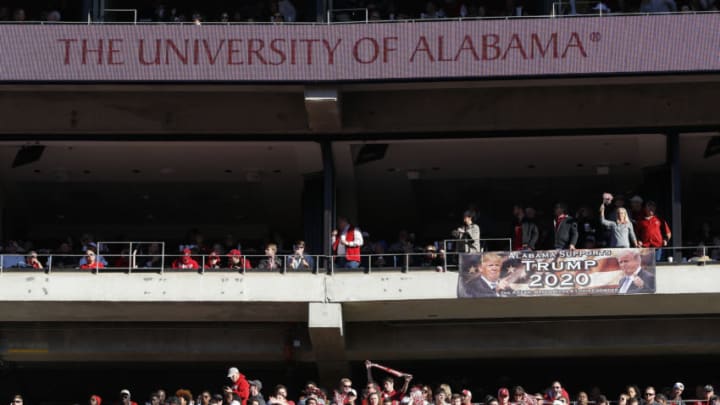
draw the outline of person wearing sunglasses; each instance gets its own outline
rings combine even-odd
[[[350,392],[353,390],[352,385],[352,381],[348,378],[342,378],[339,383],[339,388],[334,393],[334,401],[336,405],[345,405],[350,402],[349,397]]]

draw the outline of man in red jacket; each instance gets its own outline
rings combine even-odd
[[[238,368],[232,366],[228,371],[227,377],[232,381],[232,386],[224,388],[225,392],[233,394],[233,396],[237,396],[242,405],[247,405],[247,400],[249,396],[250,392],[249,388],[249,384],[245,376],[239,372]]]
[[[656,261],[660,261],[662,257],[662,247],[667,246],[671,236],[671,232],[667,222],[659,218],[655,215],[656,211],[656,204],[652,201],[647,201],[645,205],[645,217],[636,222],[636,234],[638,239],[638,243],[641,247],[648,248],[655,248],[656,252]]]

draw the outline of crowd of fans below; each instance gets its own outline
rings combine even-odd
[[[470,18],[481,17],[539,15],[561,14],[626,13],[640,12],[645,13],[718,11],[718,0],[595,0],[591,1],[577,0],[439,0],[417,1],[389,0],[338,0],[334,2],[331,20],[336,22],[359,21],[391,21],[415,19]],[[229,9],[209,10],[169,1],[145,2],[137,6],[137,16],[128,12],[105,13],[104,21],[132,21],[135,17],[140,22],[171,22],[175,23],[190,22],[197,24],[208,22],[228,23],[233,22],[317,22],[317,13],[306,13],[304,8],[296,6],[292,0],[267,0],[240,2]],[[24,22],[29,21],[87,21],[87,15],[77,17],[80,13],[59,8],[33,9],[6,7],[0,1],[0,21]]]
[[[311,381],[307,382],[296,398],[292,400],[285,385],[275,385],[267,396],[263,391],[263,384],[258,379],[250,380],[235,367],[229,368],[225,385],[217,391],[203,390],[196,398],[188,388],[180,388],[169,396],[164,389],[158,389],[140,401],[146,405],[382,405],[471,405],[475,404],[494,405],[711,405],[720,405],[720,401],[712,385],[698,385],[694,393],[687,395],[683,382],[676,382],[670,387],[659,389],[649,385],[642,390],[637,385],[629,385],[617,396],[608,397],[597,386],[587,391],[579,391],[572,397],[559,381],[552,382],[547,389],[540,392],[526,392],[522,386],[502,387],[475,396],[468,388],[455,387],[456,391],[447,383],[434,386],[413,383],[413,376],[366,360],[367,380],[365,385],[355,387],[351,379],[342,377],[336,389],[326,390]],[[88,404],[138,405],[128,388],[120,390],[118,398],[104,399],[97,395],[90,396]],[[373,368],[384,371],[383,378],[377,382],[373,376]],[[16,394],[10,405],[24,405],[22,395]],[[394,376],[400,377],[401,384],[397,386]]]
[[[535,207],[517,204],[512,207],[513,226],[499,243],[492,246],[482,239],[477,210],[474,205],[468,206],[458,227],[447,232],[446,239],[418,241],[414,233],[403,230],[398,232],[396,241],[389,243],[382,239],[375,239],[342,216],[336,219],[336,228],[330,233],[334,268],[391,268],[424,267],[446,272],[448,266],[457,264],[458,253],[478,253],[485,251],[522,250],[624,248],[654,248],[656,261],[666,261],[707,263],[720,260],[720,236],[705,222],[697,239],[685,244],[696,248],[689,250],[669,249],[672,233],[668,222],[657,215],[657,204],[636,195],[631,198],[627,207],[624,197],[604,193],[598,209],[581,206],[574,216],[569,214],[568,206],[561,201],[553,206],[552,222],[537,221]],[[75,268],[86,269],[119,268],[147,268],[265,270],[315,270],[329,265],[322,255],[312,255],[304,240],[296,240],[288,250],[282,236],[276,233],[269,237],[260,250],[249,248],[243,252],[241,243],[229,234],[216,242],[208,243],[200,231],[192,228],[180,244],[125,242],[102,243],[91,234],[84,234],[76,244],[71,236],[62,241],[56,249],[37,247],[32,243],[12,240],[0,247],[3,268]]]

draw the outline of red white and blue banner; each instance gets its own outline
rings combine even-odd
[[[653,249],[594,249],[589,250],[514,251],[510,252],[487,252],[479,254],[464,254],[460,256],[460,271],[458,285],[458,298],[492,297],[592,295],[645,294],[656,292],[655,277],[655,258]]]
[[[0,82],[20,81],[141,82],[149,81],[258,82],[351,81],[453,78],[457,79],[638,73],[704,72],[720,71],[720,14],[682,14],[634,16],[421,22],[325,25],[95,25],[69,24],[21,25],[0,25]]]

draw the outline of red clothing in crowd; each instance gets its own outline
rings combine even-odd
[[[186,258],[185,257],[178,259],[174,260],[172,264],[172,268],[177,269],[199,269],[199,263],[195,260],[191,258]]]
[[[242,269],[246,270],[251,268],[251,264],[249,260],[245,259],[242,255],[241,251],[237,249],[233,249],[227,254],[228,258],[228,267],[232,269]],[[233,256],[239,258],[239,260],[236,264],[233,260]]]
[[[393,404],[399,404],[402,400],[404,398],[405,394],[404,392],[399,392],[395,390],[388,392],[383,391],[382,394],[383,399],[389,399],[393,401]]]
[[[247,400],[250,394],[249,388],[249,384],[245,376],[241,373],[240,373],[237,380],[231,388],[234,394],[239,397],[242,405],[247,405]]]
[[[554,393],[554,392],[551,388],[545,395],[545,400],[550,402],[551,404],[556,398],[557,400],[557,397],[553,397]],[[567,403],[569,404],[570,402],[570,397],[568,392],[563,388],[561,390],[560,398],[561,397],[565,398]]]
[[[333,243],[332,249],[335,254],[337,254],[342,235],[345,235],[345,240],[348,242],[355,242],[355,229],[353,225],[349,225],[346,231],[340,230],[337,235]],[[361,258],[361,246],[345,246],[345,259],[348,261],[360,262]]]
[[[104,266],[102,262],[96,262],[91,264],[87,263],[86,263],[80,266],[80,269],[100,269],[104,268]]]
[[[28,264],[33,267],[31,268],[38,269],[42,268],[40,263],[36,261],[33,262],[29,263]]]
[[[666,221],[660,219],[656,216],[654,216],[644,218],[636,223],[636,232],[638,240],[642,243],[642,247],[663,247],[663,241],[668,240],[671,233],[670,228]]]
[[[191,257],[191,250],[186,248],[183,251],[183,256],[173,261],[172,268],[177,269],[199,269],[199,263]]]
[[[523,224],[519,223],[515,225],[514,230],[514,235],[512,241],[512,250],[516,251],[522,249],[523,245],[522,225]]]

